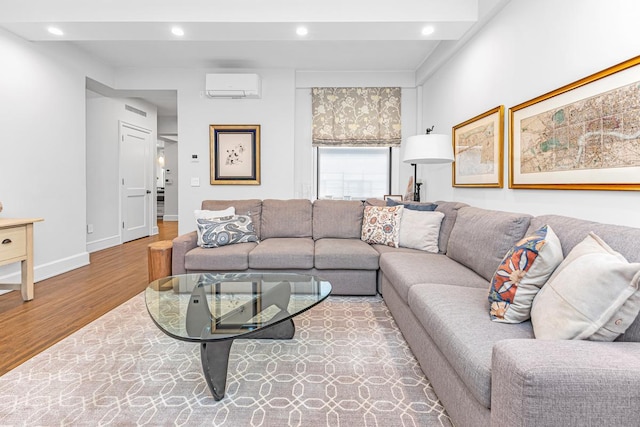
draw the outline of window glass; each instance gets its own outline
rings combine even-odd
[[[317,152],[318,166],[318,198],[351,199],[363,200],[370,197],[382,198],[385,194],[389,194],[390,170],[390,148],[385,147],[365,148],[339,147],[319,147]]]

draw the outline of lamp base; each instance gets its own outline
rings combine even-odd
[[[423,184],[421,183],[416,182],[415,185],[415,190],[413,198],[414,201],[419,202],[420,202],[420,186]]]

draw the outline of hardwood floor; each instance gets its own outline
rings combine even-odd
[[[166,222],[158,221],[159,235],[140,239],[90,254],[90,265],[35,283],[35,298],[28,302],[23,302],[19,292],[14,291],[0,296],[0,375],[2,375],[136,295],[143,291],[148,284],[147,261],[147,244],[157,241],[173,239],[177,234],[177,222]]]

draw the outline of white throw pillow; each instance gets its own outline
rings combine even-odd
[[[194,214],[196,221],[200,219],[204,219],[209,220],[226,217],[231,217],[235,215],[235,208],[233,206],[223,210],[212,211],[214,210],[195,210]],[[196,227],[197,231],[197,242],[198,246],[202,246],[204,243],[200,227]]]
[[[597,341],[612,341],[624,332],[633,322],[640,311],[640,263],[629,263],[623,256],[612,249],[594,233],[590,233],[582,242],[575,246],[534,299],[531,314],[531,318],[535,336],[541,339],[587,339]]]
[[[402,215],[400,226],[399,243],[399,247],[411,248],[434,253],[438,253],[439,249],[438,245],[439,233],[442,220],[444,217],[444,213],[435,211],[421,211],[404,209]]]

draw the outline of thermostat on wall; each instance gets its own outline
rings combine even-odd
[[[197,154],[192,154],[191,157],[191,161],[193,162],[197,162],[199,161],[198,156]]]

